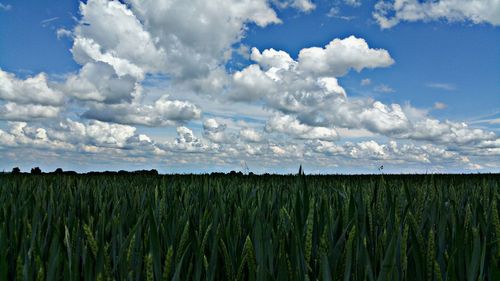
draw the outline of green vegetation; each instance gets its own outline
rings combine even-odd
[[[196,175],[53,175],[0,174],[0,280],[282,280],[500,280],[500,175],[366,176],[292,176]]]

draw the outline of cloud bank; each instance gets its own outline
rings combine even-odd
[[[392,67],[396,62],[388,50],[372,46],[367,40],[354,36],[331,39],[325,46],[305,46],[294,56],[282,50],[250,48],[249,63],[232,71],[224,66],[233,59],[250,25],[264,27],[283,23],[275,9],[295,9],[302,13],[309,13],[317,7],[310,1],[221,0],[213,1],[180,1],[132,0],[124,1],[90,0],[80,4],[80,20],[74,29],[57,32],[72,39],[72,57],[81,66],[77,72],[67,74],[63,80],[50,79],[45,73],[21,78],[0,69],[0,119],[6,124],[0,131],[0,150],[12,163],[21,158],[37,156],[56,161],[65,157],[84,163],[153,163],[186,166],[207,165],[233,167],[243,160],[266,167],[295,166],[299,161],[320,167],[334,167],[340,163],[346,166],[362,169],[384,163],[411,167],[425,165],[463,169],[474,167],[499,167],[500,144],[496,133],[460,122],[433,118],[426,110],[413,107],[409,104],[386,103],[369,97],[351,97],[340,81],[350,73]],[[375,8],[374,17],[382,28],[389,28],[402,21],[435,20],[486,22],[498,26],[496,11],[486,8],[487,2],[448,0],[425,2],[398,0],[393,2],[379,2]],[[374,88],[387,93],[394,91],[387,85],[380,84]],[[428,86],[445,90],[445,84],[433,83]],[[361,85],[366,87],[373,83],[370,79],[363,79]],[[444,109],[446,105],[436,102],[435,109]],[[361,1],[347,1],[350,5],[359,6]]]

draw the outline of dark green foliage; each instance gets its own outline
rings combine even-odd
[[[31,169],[31,174],[39,175],[43,173],[42,172],[40,168],[39,167],[35,167]]]
[[[382,280],[459,280],[500,280],[500,202],[500,175],[358,176],[306,176],[301,172],[298,176],[252,175],[176,175],[160,176],[153,174],[55,175],[5,174],[0,176],[0,280],[259,280]]]

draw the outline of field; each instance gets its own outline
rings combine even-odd
[[[189,175],[16,175],[0,174],[0,280],[272,280],[500,280],[500,175],[389,175],[367,176]]]

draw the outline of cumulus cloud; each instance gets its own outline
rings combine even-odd
[[[427,0],[423,1],[413,0],[404,0],[384,1],[378,2],[375,6],[373,16],[382,29],[390,28],[402,21],[408,21],[412,22],[419,21],[430,21],[443,19],[450,22],[465,21],[469,21],[476,24],[483,23],[488,23],[495,26],[500,25],[500,3],[496,0],[441,0],[435,1]]]
[[[446,150],[445,148],[429,144],[422,145],[408,144],[400,144],[393,140],[389,141],[388,143],[382,144],[372,140],[355,143],[349,142],[339,145],[333,142],[316,140],[317,141],[309,141],[306,145],[308,150],[318,153],[332,156],[336,156],[353,159],[358,159],[377,160],[392,163],[406,163],[410,162],[419,163],[434,163],[453,162],[464,163],[469,161],[461,157],[459,153]]]
[[[12,121],[28,121],[49,118],[54,118],[58,116],[62,110],[64,102],[64,94],[48,82],[47,77],[44,73],[39,74],[35,76],[24,79],[19,79],[13,74],[0,70],[0,100],[5,102],[0,104],[0,119]]]
[[[313,47],[301,49],[299,53],[297,61],[291,58],[289,54],[283,51],[277,51],[273,49],[268,49],[261,52],[255,48],[252,49],[251,59],[256,62],[266,71],[290,70],[292,68],[296,71],[305,75],[324,76],[331,76],[336,77],[345,75],[349,70],[353,69],[359,72],[366,68],[388,67],[394,63],[387,50],[370,48],[365,40],[351,36],[343,39],[334,39],[323,48],[319,47]]]
[[[285,8],[289,6],[293,7],[299,10],[304,12],[308,12],[314,10],[317,6],[309,0],[273,0],[273,2],[277,5],[282,8]]]
[[[23,79],[0,70],[0,119],[11,121],[8,130],[0,130],[0,150],[35,148],[41,151],[73,152],[111,159],[151,159],[159,155],[176,163],[239,163],[241,158],[279,165],[307,159],[315,163],[330,163],[334,160],[361,159],[399,163],[459,163],[473,167],[475,157],[494,157],[500,154],[498,139],[494,133],[470,127],[462,123],[436,120],[428,116],[428,112],[407,105],[389,104],[368,98],[350,98],[338,79],[352,71],[391,66],[394,62],[388,51],[371,46],[363,39],[352,36],[333,40],[325,46],[304,48],[294,57],[284,51],[273,49],[261,50],[240,45],[249,23],[263,27],[281,22],[272,7],[292,7],[305,12],[313,10],[316,6],[309,0],[241,0],[187,1],[130,0],[120,1],[90,0],[80,4],[81,19],[72,31],[59,29],[58,36],[68,36],[73,39],[72,54],[82,68],[66,76],[63,82],[49,82],[45,73]],[[163,135],[160,142],[140,132],[134,125],[154,127],[175,126],[177,135],[168,141]],[[235,51],[253,63],[234,72],[224,68]],[[189,127],[190,121],[202,119],[202,109],[210,118],[204,118],[201,132],[195,132]],[[360,85],[369,85],[372,80],[364,79]],[[64,116],[81,117],[75,121]],[[353,5],[361,2],[345,0]],[[392,139],[384,144],[380,139]]]
[[[441,122],[435,119],[427,118],[416,123],[412,126],[412,130],[402,136],[418,140],[424,140],[447,144],[465,145],[468,144],[476,144],[482,141],[498,139],[497,138],[495,133],[486,131],[481,129],[471,128],[465,123],[459,123],[448,121]]]
[[[244,69],[233,74],[233,88],[229,97],[234,100],[249,102],[259,100],[264,101],[268,107],[282,112],[286,115],[294,115],[299,119],[295,121],[301,123],[305,126],[319,126],[323,131],[327,127],[367,128],[375,132],[386,133],[404,131],[409,125],[407,119],[399,105],[387,106],[381,103],[368,100],[359,100],[349,101],[346,97],[346,92],[338,83],[337,79],[332,76],[322,76],[326,73],[330,75],[336,71],[323,71],[319,72],[307,71],[301,66],[302,62],[293,60],[288,54],[282,51],[266,50],[261,52],[253,48],[251,57],[258,63],[249,66]],[[343,70],[338,73],[343,73],[352,67],[345,63],[341,65]],[[346,41],[357,40],[353,37],[348,37]],[[354,67],[362,69],[361,63]],[[372,52],[365,52],[370,58]],[[352,52],[347,49],[340,52]],[[338,38],[331,42],[339,42]],[[332,58],[337,54],[331,53]],[[385,50],[381,53],[386,53],[390,57]],[[359,57],[359,61],[364,59]]]
[[[264,136],[259,132],[251,128],[244,128],[240,130],[239,135],[240,139],[241,139],[246,142],[253,142],[257,143],[262,141],[264,138]]]
[[[345,75],[351,68],[359,72],[365,68],[389,67],[394,61],[386,50],[380,49],[374,49],[370,48],[365,40],[354,36],[343,39],[335,39],[323,48],[314,47],[302,49],[299,53],[298,59],[299,67],[302,71],[310,72],[316,75],[331,76],[340,76]]]
[[[158,38],[153,37],[143,26],[137,17],[126,6],[117,1],[95,0],[91,0],[86,3],[80,2],[81,22],[75,29],[74,33],[75,37],[72,49],[75,60],[81,64],[97,61],[104,62],[114,67],[115,71],[121,76],[127,74],[138,78],[142,77],[147,72],[156,72],[165,67],[165,50],[155,45]]]
[[[24,79],[25,80],[19,79],[13,74],[4,71],[0,69],[0,99],[13,102],[20,104],[35,104],[57,106],[61,105],[63,102],[63,94],[50,86],[44,73],[41,73],[35,76]]]
[[[269,119],[264,130],[268,132],[276,132],[283,133],[298,139],[311,139],[332,140],[338,138],[338,134],[335,129],[331,128],[321,127],[314,127],[303,124],[301,124],[298,120],[291,116],[285,115],[276,115]]]
[[[308,12],[307,11],[315,10],[314,9],[316,8],[315,4],[308,0],[294,0],[292,3],[292,7],[294,7],[300,10]]]
[[[129,126],[93,121],[86,123],[66,119],[55,123],[48,127],[38,127],[30,125],[25,122],[10,122],[10,132],[0,131],[0,139],[6,139],[10,146],[19,147],[25,146],[39,148],[45,148],[53,150],[78,151],[97,151],[101,148],[114,149],[128,149],[132,146],[143,146],[146,142],[143,136],[141,141],[141,137],[136,134],[136,128]]]
[[[167,3],[154,0],[145,1],[129,0],[130,12],[134,14],[156,41],[156,45],[166,50],[165,65],[163,72],[181,79],[194,78],[205,76],[213,69],[217,68],[230,57],[231,46],[242,38],[247,23],[254,23],[261,27],[281,22],[274,11],[266,0],[250,0],[236,1],[224,0],[208,1],[198,0],[189,2],[178,0]]]
[[[136,128],[129,126],[109,123],[93,120],[86,123],[66,119],[48,128],[47,133],[50,139],[69,143],[71,144],[84,146],[89,145],[100,147],[124,148],[135,134]]]
[[[287,52],[270,49],[262,51],[253,48],[251,57],[256,63],[234,73],[231,88],[228,95],[228,99],[250,103],[259,102],[272,111],[281,112],[270,119],[266,126],[268,132],[282,132],[299,139],[324,139],[337,137],[334,129],[364,130],[381,135],[401,139],[408,139],[454,145],[464,144],[471,145],[482,141],[497,138],[494,133],[471,128],[466,125],[449,121],[442,122],[428,117],[427,111],[414,108],[409,105],[387,104],[375,100],[363,98],[348,98],[344,89],[339,85],[335,75],[343,75],[350,69],[361,70],[366,67],[385,67],[394,62],[386,50],[370,49],[364,40],[353,37],[342,39],[335,39],[325,48],[307,48],[300,51],[298,60],[294,60]],[[383,85],[375,89],[385,92],[394,91],[388,87]],[[314,56],[307,54],[311,49],[313,54],[320,54]],[[312,63],[317,58],[323,58],[316,63]],[[330,64],[322,63],[329,60]]]
[[[169,100],[167,96],[163,96],[151,105],[134,103],[128,104],[118,104],[114,105],[96,104],[83,114],[83,117],[102,121],[133,125],[141,125],[153,127],[173,126],[181,124],[194,119],[199,119],[201,115],[201,109],[197,106],[187,101],[173,100]]]
[[[34,148],[66,154],[72,152],[103,156],[124,161],[136,161],[147,158],[150,163],[168,155],[169,162],[175,159],[176,165],[212,162],[226,165],[230,163],[234,165],[242,159],[259,163],[264,161],[269,165],[283,165],[287,163],[293,164],[300,160],[309,159],[313,164],[341,162],[345,165],[350,165],[367,167],[376,163],[412,164],[410,163],[457,165],[461,167],[476,165],[478,164],[470,159],[476,155],[487,155],[491,158],[498,154],[498,141],[485,141],[480,151],[476,150],[466,151],[466,158],[461,150],[448,150],[444,146],[429,144],[398,143],[392,140],[386,143],[370,140],[338,144],[331,140],[312,139],[293,143],[293,139],[281,138],[263,143],[259,142],[253,129],[241,134],[233,142],[219,142],[217,138],[210,140],[204,131],[203,138],[197,137],[192,130],[184,126],[177,127],[177,135],[175,139],[163,142],[156,142],[146,135],[138,133],[134,127],[96,121],[80,122],[66,119],[47,127],[31,126],[24,122],[11,122],[9,131],[0,130],[0,149]],[[226,130],[225,124],[213,120],[205,122],[204,129],[213,132],[222,132]],[[241,136],[245,134],[251,136],[246,139]],[[362,163],[355,159],[363,159]]]
[[[98,62],[89,62],[82,67],[77,75],[72,75],[67,79],[63,89],[75,98],[82,100],[97,101],[107,103],[117,103],[125,101],[130,103],[133,94],[136,89],[136,79],[129,75],[119,76],[115,71],[112,66],[106,63]]]
[[[56,31],[56,35],[58,39],[60,39],[66,37],[71,38],[73,34],[71,31],[64,28],[58,28]]]
[[[204,136],[211,141],[217,143],[224,143],[231,142],[230,138],[231,138],[225,131],[228,125],[224,124],[220,124],[216,119],[210,118],[208,119],[207,119],[203,122],[203,126]]]
[[[0,107],[0,119],[12,121],[30,121],[38,119],[49,118],[54,118],[58,117],[62,108],[48,105],[43,105],[25,104],[21,105],[16,103],[8,102]]]
[[[200,153],[211,153],[216,152],[219,146],[215,144],[205,142],[201,139],[195,136],[192,130],[184,126],[181,126],[176,128],[177,134],[177,138],[172,142],[167,142],[159,145],[162,149],[177,152]],[[195,159],[191,159],[191,161],[195,161]]]

